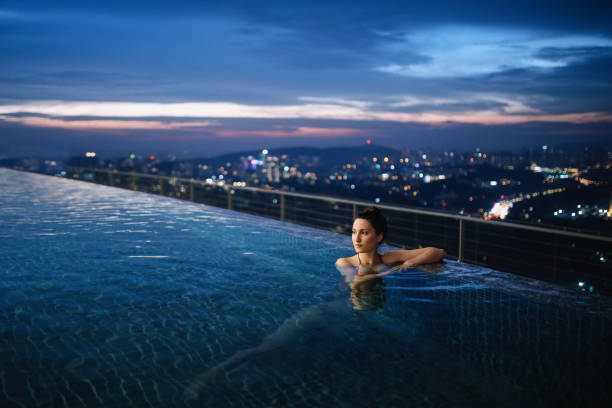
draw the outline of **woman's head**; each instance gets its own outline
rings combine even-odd
[[[368,252],[377,248],[380,243],[384,240],[387,232],[387,223],[385,218],[377,207],[369,207],[358,214],[354,221],[352,235],[353,243],[357,252]]]
[[[362,211],[357,215],[356,219],[363,219],[369,221],[371,225],[374,229],[377,235],[382,233],[382,238],[383,242],[387,233],[387,221],[380,210],[376,207],[369,207]]]

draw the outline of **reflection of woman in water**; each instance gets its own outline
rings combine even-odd
[[[386,219],[376,207],[370,207],[360,213],[353,222],[352,240],[357,254],[351,257],[336,260],[336,266],[350,287],[350,299],[355,310],[379,310],[385,299],[384,283],[381,277],[398,270],[429,263],[440,262],[446,254],[444,250],[431,247],[412,250],[394,250],[380,254],[377,251],[379,244],[384,240],[387,230]],[[291,341],[294,336],[301,331],[316,330],[323,318],[336,315],[344,318],[351,309],[347,309],[345,301],[333,301],[315,305],[300,311],[289,318],[274,332],[265,338],[258,346],[240,351],[221,363],[196,377],[185,391],[185,397],[187,401],[197,400],[201,389],[219,374],[241,365],[253,357],[275,349]]]

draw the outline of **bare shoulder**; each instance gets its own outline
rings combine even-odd
[[[336,265],[341,267],[348,266],[355,266],[355,260],[356,256],[351,256],[353,257],[342,258],[338,258],[337,262],[336,260]]]

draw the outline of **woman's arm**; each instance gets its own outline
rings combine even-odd
[[[395,250],[384,253],[382,256],[383,261],[385,265],[396,265],[400,268],[407,268],[419,265],[431,263],[436,263],[442,261],[446,256],[446,252],[442,249],[430,247],[411,250]]]

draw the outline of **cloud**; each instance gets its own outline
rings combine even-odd
[[[312,103],[329,104],[340,105],[352,107],[363,108],[367,108],[371,106],[372,102],[363,101],[334,97],[299,97],[298,100]]]
[[[68,120],[34,116],[16,117],[4,116],[0,115],[0,120],[7,122],[16,123],[27,126],[49,128],[59,128],[73,130],[187,130],[191,130],[213,126],[217,126],[221,123],[214,121],[169,122],[155,121],[123,120],[104,119],[106,120]]]
[[[5,20],[16,19],[20,17],[20,14],[15,12],[11,10],[5,9],[0,9],[0,20]]]
[[[423,29],[406,35],[403,42],[387,46],[387,53],[396,59],[402,59],[404,54],[416,52],[422,56],[421,60],[413,61],[382,64],[375,67],[376,71],[402,76],[422,78],[445,78],[482,76],[510,70],[523,69],[547,70],[564,67],[595,57],[612,54],[612,39],[601,35],[583,35],[553,34],[543,31],[519,29],[503,29],[488,27],[445,26],[429,29]]]
[[[288,105],[250,105],[224,102],[174,103],[102,102],[36,102],[0,106],[0,119],[20,123],[27,126],[41,126],[88,129],[115,128],[122,129],[136,128],[147,129],[182,129],[215,125],[218,123],[207,120],[200,122],[184,122],[142,121],[143,118],[179,118],[196,120],[230,118],[259,119],[302,119],[368,121],[382,121],[406,123],[419,123],[437,125],[449,123],[459,123],[489,125],[512,124],[531,122],[561,122],[578,124],[604,122],[612,122],[612,114],[601,112],[588,112],[557,114],[543,113],[531,108],[520,100],[499,96],[484,95],[499,105],[496,109],[465,110],[461,111],[445,109],[443,105],[419,112],[399,112],[379,105],[375,110],[370,103],[340,99],[317,98],[307,97],[312,103]],[[418,101],[406,98],[403,103],[414,104]],[[437,101],[452,101],[455,99],[441,99]],[[105,118],[96,121],[90,118]],[[141,121],[123,120],[127,118]],[[314,100],[322,101],[315,104]]]
[[[390,98],[392,102],[388,106],[395,108],[411,108],[421,111],[425,110],[444,111],[450,112],[459,110],[468,111],[472,111],[471,106],[481,106],[480,110],[486,110],[496,106],[501,113],[510,114],[533,114],[542,113],[538,110],[528,105],[529,98],[521,95],[512,97],[493,93],[467,93],[463,92],[451,97],[405,96]]]

